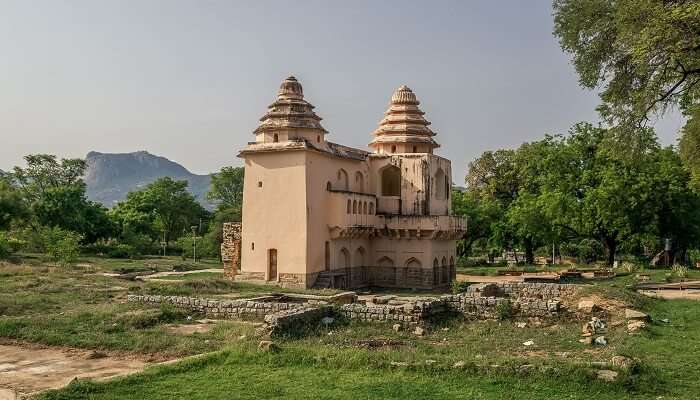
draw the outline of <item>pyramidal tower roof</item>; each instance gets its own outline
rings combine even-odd
[[[418,107],[420,103],[412,90],[405,85],[402,85],[393,93],[389,107],[385,114],[384,118],[380,121],[379,126],[373,133],[374,139],[370,142],[369,146],[376,149],[382,145],[387,144],[407,143],[418,144],[426,144],[432,149],[439,147],[439,144],[432,138],[436,134],[429,128],[430,122],[423,117],[424,112]]]
[[[313,111],[314,106],[304,100],[303,89],[301,85],[294,76],[290,76],[282,82],[279,88],[276,101],[269,105],[267,113],[260,119],[261,122],[254,132],[257,134],[272,130],[289,129],[301,129],[318,131],[325,134],[327,132],[320,123],[322,119]]]

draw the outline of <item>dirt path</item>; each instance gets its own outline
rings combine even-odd
[[[477,275],[457,274],[456,277],[457,281],[462,282],[485,283],[490,283],[513,282],[524,282],[523,276],[483,276]]]
[[[136,276],[135,279],[142,280],[147,280],[170,276],[180,276],[192,274],[203,273],[219,273],[223,274],[224,269],[218,268],[208,268],[210,269],[205,269],[185,271],[169,271],[153,273],[154,274],[142,275]],[[102,273],[101,276],[114,277],[119,277],[123,275],[117,273]]]
[[[13,398],[11,394],[24,395],[45,390],[63,387],[76,377],[81,378],[103,379],[136,372],[143,370],[148,364],[141,360],[125,357],[107,356],[88,350],[45,348],[20,345],[0,345],[0,399],[4,397]]]
[[[686,290],[639,290],[638,292],[645,295],[650,297],[661,298],[670,300],[677,299],[700,300],[700,290],[694,289],[688,289]]]

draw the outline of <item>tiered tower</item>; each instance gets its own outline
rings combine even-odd
[[[267,113],[260,119],[261,122],[254,132],[257,143],[264,143],[300,140],[304,139],[316,143],[322,143],[327,132],[320,123],[322,119],[313,111],[315,107],[304,99],[303,90],[301,85],[294,76],[290,76],[280,84],[276,101],[269,105]]]
[[[440,145],[432,138],[436,134],[428,127],[431,123],[424,118],[424,112],[418,107],[420,103],[411,89],[403,85],[392,94],[390,105],[378,127],[373,133],[375,137],[368,145],[373,148],[376,153],[384,154],[407,153],[431,153]]]

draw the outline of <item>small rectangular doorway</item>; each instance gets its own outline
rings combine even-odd
[[[277,280],[277,250],[275,249],[269,249],[268,252],[268,280],[271,281]]]

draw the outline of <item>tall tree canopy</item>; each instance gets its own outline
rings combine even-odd
[[[190,227],[199,224],[201,219],[205,219],[208,215],[206,211],[187,190],[187,181],[175,181],[168,177],[162,177],[140,190],[129,193],[124,201],[119,203],[111,210],[111,214],[121,229],[122,235],[135,233],[148,235],[154,241],[159,239],[162,232],[166,244],[180,236],[184,232],[189,231]]]
[[[83,241],[88,243],[93,242],[97,239],[109,237],[113,232],[113,227],[107,216],[106,210],[101,204],[88,200],[85,193],[85,185],[82,179],[87,164],[81,159],[63,159],[59,162],[54,155],[42,154],[25,156],[26,167],[15,167],[11,177],[21,190],[33,217],[32,223],[35,227],[40,226],[56,227],[75,232],[81,235]]]
[[[641,126],[653,114],[661,115],[671,107],[680,106],[686,109],[700,101],[700,2],[684,0],[553,0],[554,34],[559,39],[562,49],[571,54],[582,86],[589,88],[602,87],[600,111],[602,116],[611,123],[632,126]]]
[[[228,166],[222,168],[220,172],[213,175],[210,188],[207,194],[208,199],[218,202],[218,208],[228,208],[235,207],[240,208],[242,201],[243,194],[244,168],[240,167],[232,167]]]

